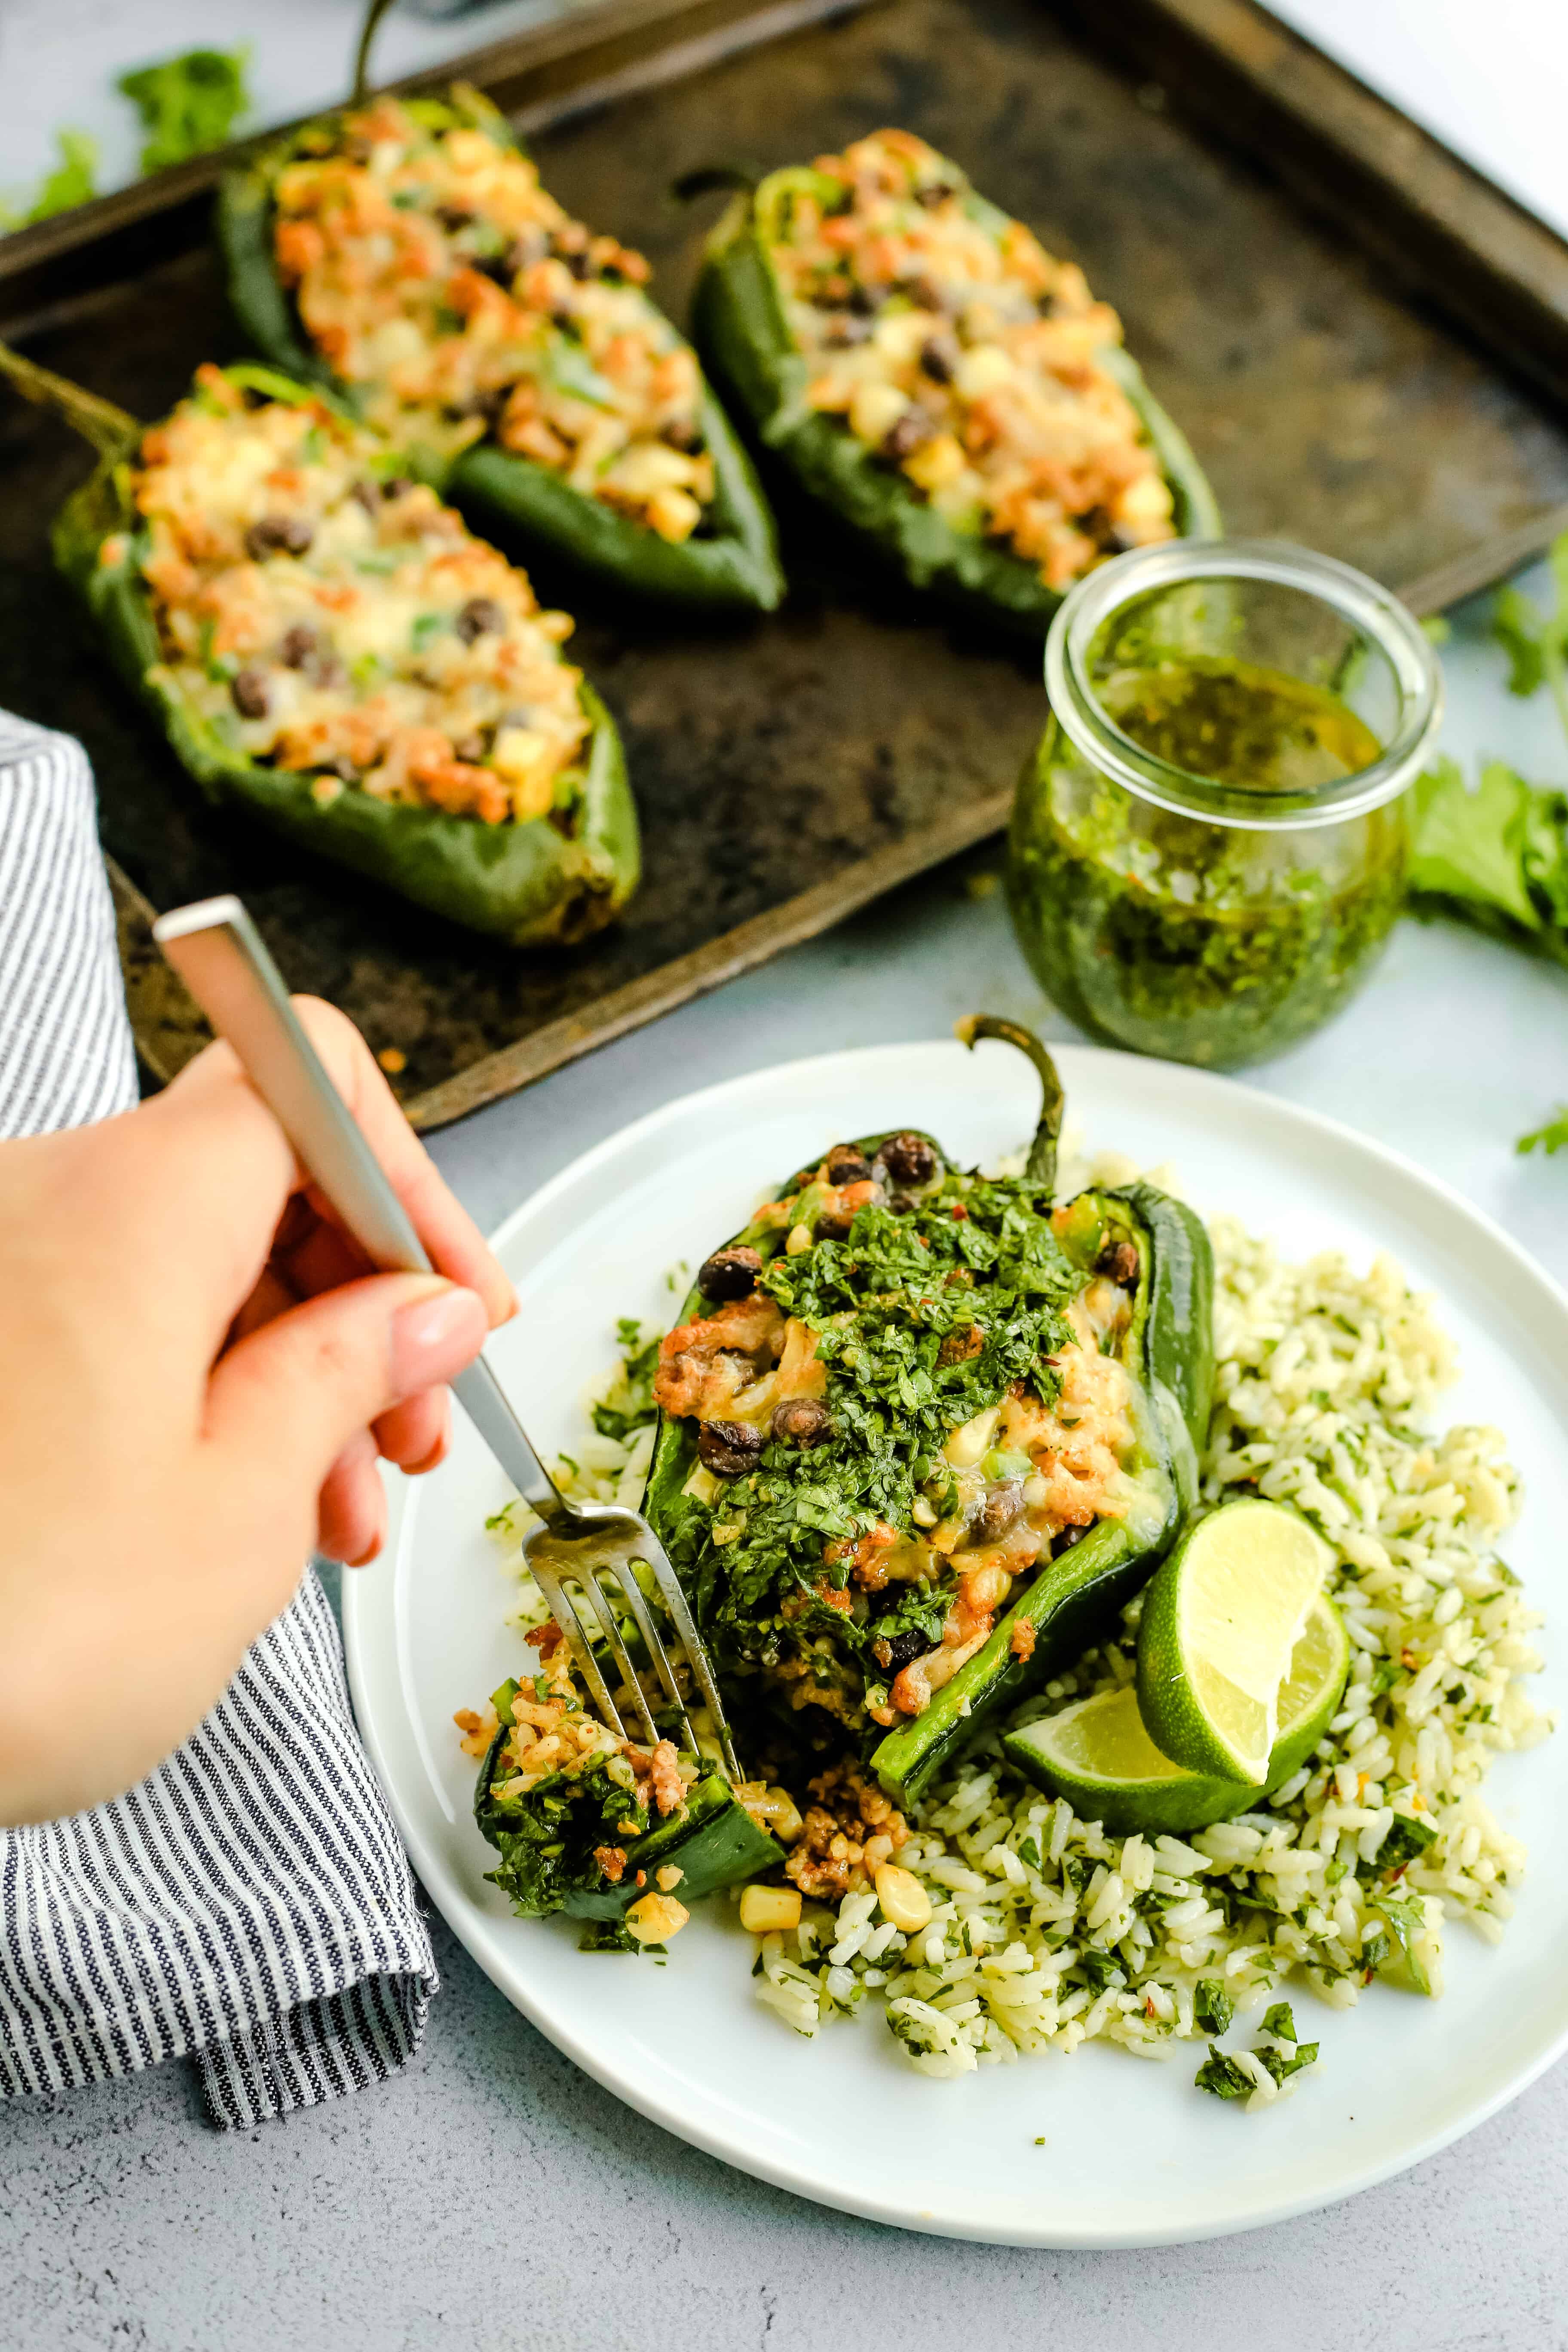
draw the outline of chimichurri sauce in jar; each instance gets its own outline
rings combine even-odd
[[[1019,786],[1010,843],[1008,888],[1018,937],[1036,972],[1058,1006],[1092,1034],[1121,1046],[1223,1069],[1265,1057],[1307,1035],[1342,1005],[1366,975],[1403,904],[1407,835],[1402,794],[1428,747],[1441,702],[1436,664],[1405,608],[1349,568],[1294,549],[1215,542],[1136,551],[1090,575],[1061,608],[1047,653],[1053,716]]]

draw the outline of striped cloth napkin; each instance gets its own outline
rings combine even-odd
[[[293,1601],[248,1653],[226,1696],[187,1742],[144,1782],[113,1802],[68,1820],[0,1832],[0,2095],[52,2093],[192,2053],[213,2121],[232,2129],[344,2094],[396,2072],[416,2051],[437,1975],[407,1861],[353,1723],[337,1629],[317,1575],[308,1570]],[[0,1139],[80,1125],[123,1111],[137,1100],[134,1058],[119,979],[113,915],[97,842],[91,772],[79,744],[0,713]]]

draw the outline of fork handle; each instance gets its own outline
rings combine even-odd
[[[156,920],[153,935],[213,1026],[231,1045],[255,1089],[277,1118],[303,1163],[348,1230],[381,1271],[431,1272],[430,1260],[406,1212],[299,1020],[275,962],[239,898],[228,894],[173,910]],[[482,1354],[450,1383],[478,1433],[530,1507],[550,1525],[568,1529],[576,1518],[535,1453],[488,1360]]]

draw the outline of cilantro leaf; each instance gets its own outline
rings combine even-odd
[[[1533,695],[1544,679],[1543,627],[1541,614],[1530,597],[1510,584],[1498,592],[1488,631],[1508,656],[1510,666],[1509,691],[1521,698]]]
[[[1316,2042],[1297,2045],[1292,2055],[1276,2048],[1260,2046],[1253,2054],[1278,2084],[1282,2084],[1296,2073],[1314,2063],[1319,2056],[1320,2046]]]
[[[42,181],[31,203],[22,211],[10,205],[0,205],[0,230],[8,230],[47,219],[87,202],[96,194],[97,142],[87,132],[65,127],[55,133],[59,161]]]
[[[1376,1901],[1376,1911],[1385,1921],[1403,1956],[1401,1971],[1415,1990],[1429,1996],[1432,1991],[1431,1981],[1416,1951],[1416,1940],[1426,1932],[1425,1907],[1419,1896],[1398,1897],[1380,1893]]]
[[[1568,1106],[1561,1106],[1541,1128],[1518,1138],[1515,1149],[1521,1156],[1540,1148],[1549,1156],[1568,1146]]]
[[[1202,1979],[1195,1987],[1194,2007],[1195,2022],[1205,2034],[1221,2035],[1227,2030],[1235,2016],[1235,2003],[1217,1979]]]
[[[1380,1868],[1392,1870],[1406,1864],[1423,1852],[1435,1841],[1438,1833],[1436,1823],[1400,1814],[1395,1816],[1378,1850],[1377,1862]]]
[[[251,104],[246,76],[249,52],[246,47],[231,53],[198,48],[121,75],[116,86],[136,106],[148,136],[141,154],[141,170],[147,174],[224,145]]]
[[[1265,2032],[1294,2043],[1298,2041],[1291,2007],[1288,2002],[1279,2002],[1270,2006],[1264,2015],[1263,2028]]]
[[[1194,2077],[1194,2086],[1224,2100],[1250,2097],[1257,2086],[1250,2075],[1234,2059],[1221,2051],[1216,2043],[1210,2042],[1208,2058],[1200,2065]]]

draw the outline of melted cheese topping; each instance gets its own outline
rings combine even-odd
[[[781,200],[771,205],[769,250],[793,334],[810,364],[807,399],[900,472],[956,530],[998,538],[1037,566],[1046,585],[1060,590],[1111,552],[1174,536],[1172,495],[1133,404],[1100,357],[1121,338],[1116,312],[1091,298],[1081,270],[1054,259],[1027,228],[978,205],[962,174],[920,138],[886,130],[781,180]]]
[[[383,799],[426,804],[492,824],[553,814],[565,830],[578,803],[589,721],[580,700],[581,674],[560,655],[570,617],[539,609],[528,581],[426,489],[391,473],[380,445],[321,404],[249,397],[215,367],[201,369],[195,394],[142,438],[132,493],[146,530],[139,559],[161,632],[163,677],[245,757],[291,771],[318,772],[316,797],[328,802],[351,785]],[[124,541],[109,541],[102,560],[121,561]]]
[[[361,391],[367,420],[404,447],[422,443],[452,454],[489,435],[675,542],[691,536],[713,497],[713,463],[700,444],[701,377],[693,353],[641,289],[648,273],[644,257],[576,223],[540,184],[536,167],[523,154],[472,126],[433,130],[395,100],[383,99],[319,133],[323,151],[285,166],[277,182],[276,260],[309,334],[340,376]]]

